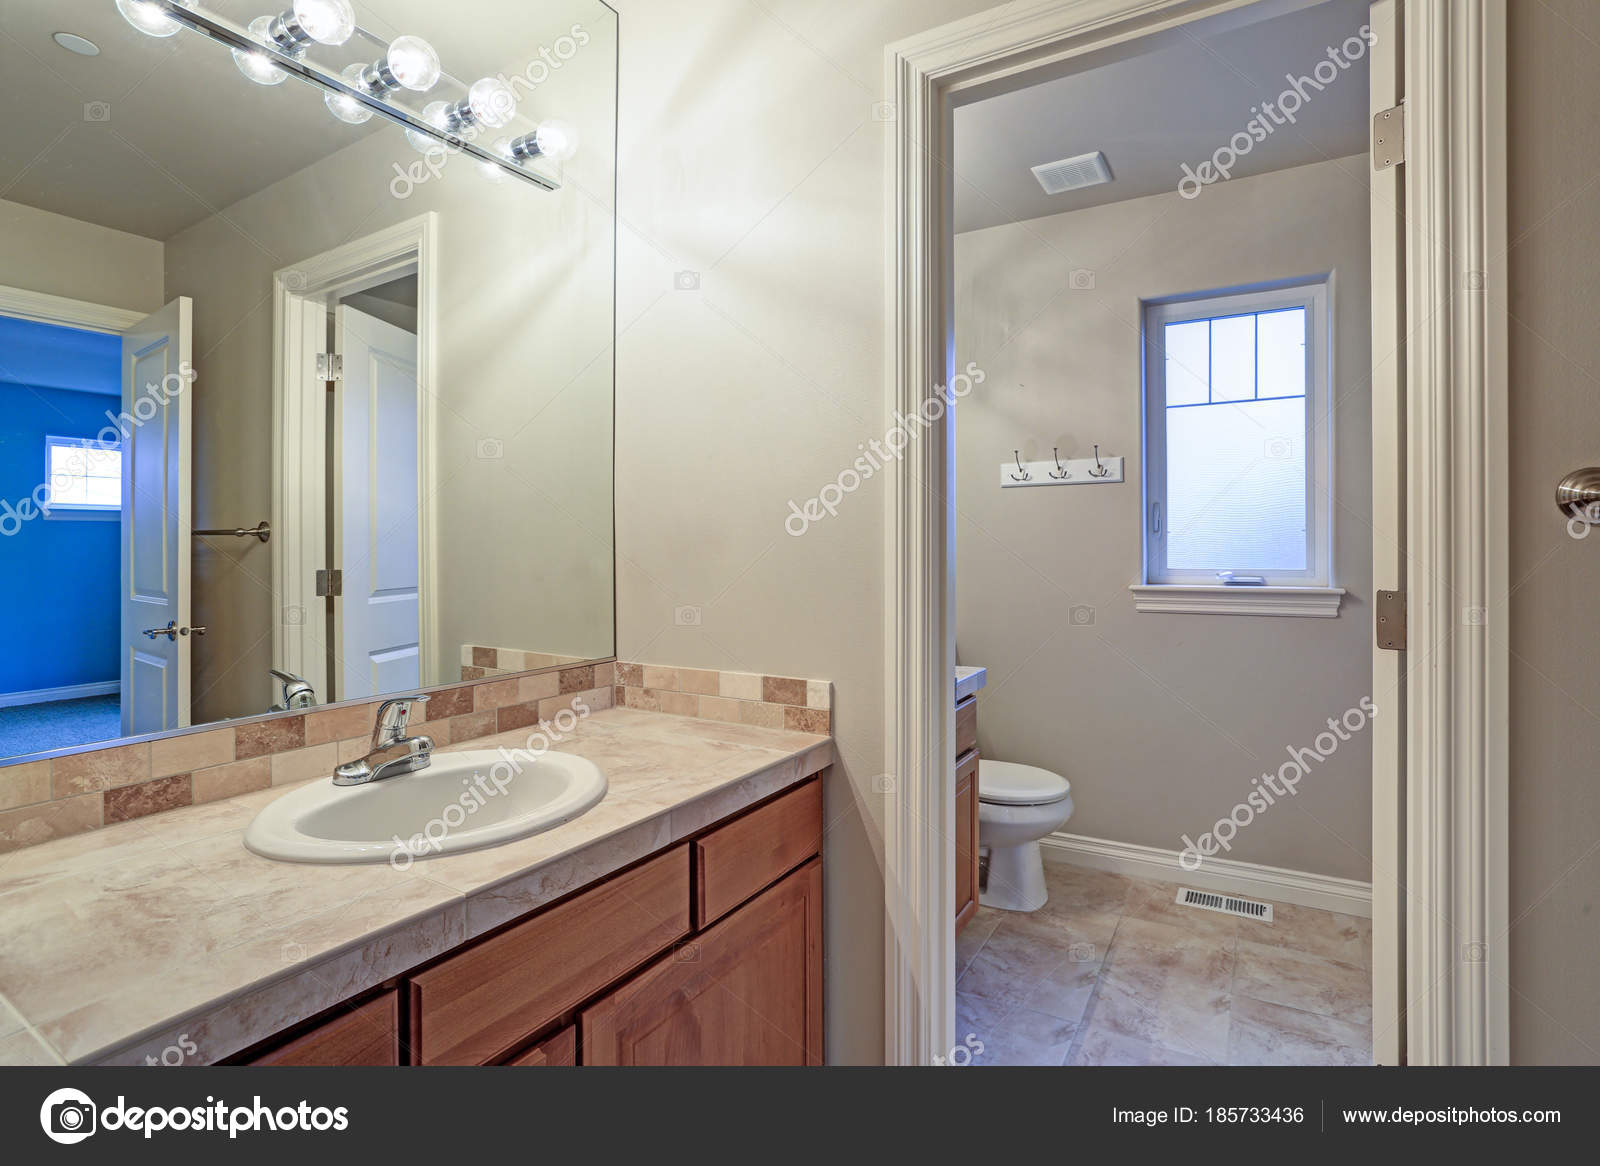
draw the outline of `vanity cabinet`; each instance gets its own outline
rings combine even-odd
[[[687,1065],[796,1066],[821,1064],[822,1041],[822,873],[820,860],[813,860],[581,1013],[579,1027],[585,1064],[651,1066]]]
[[[391,988],[364,1003],[345,1008],[268,1052],[244,1061],[255,1066],[395,1066],[401,1064],[399,1030],[399,993]]]
[[[955,882],[956,928],[958,933],[976,913],[979,905],[979,753],[977,747],[977,696],[970,696],[956,705],[956,775],[955,798],[956,859]]]
[[[539,1029],[690,934],[689,846],[681,845],[429,967],[410,978],[411,1044],[418,1063],[425,1065],[475,1065],[495,1063],[512,1053]]]
[[[822,929],[822,780],[820,774],[497,931],[412,970],[355,1008],[344,1006],[235,1060],[253,1065],[498,1065],[524,1067],[574,1065],[816,1065],[823,1060]]]
[[[577,1029],[573,1026],[568,1026],[507,1063],[514,1067],[571,1067],[577,1063]]]

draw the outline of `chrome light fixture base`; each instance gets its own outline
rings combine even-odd
[[[390,104],[363,88],[359,88],[304,58],[304,46],[297,52],[285,51],[278,43],[262,44],[244,32],[203,13],[185,7],[186,0],[142,0],[146,4],[161,10],[174,22],[232,49],[262,54],[290,74],[322,89],[326,94],[344,96],[382,118],[416,135],[495,167],[545,191],[560,190],[560,183],[519,164],[517,160],[491,152],[466,139],[447,125],[436,125],[403,108]],[[465,103],[470,113],[470,101],[450,107],[456,111]]]

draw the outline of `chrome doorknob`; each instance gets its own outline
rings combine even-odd
[[[166,636],[170,642],[175,642],[178,636],[204,636],[207,631],[207,627],[190,627],[178,628],[175,621],[170,621],[166,627],[151,629],[146,629],[141,633],[153,640],[161,636]]]
[[[1559,482],[1556,491],[1556,500],[1559,508],[1565,517],[1579,519],[1593,523],[1600,519],[1600,467],[1587,467],[1570,473]]]

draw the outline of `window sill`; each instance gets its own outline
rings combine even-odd
[[[121,515],[120,509],[93,509],[71,510],[57,507],[43,513],[43,517],[49,521],[98,522],[119,522]]]
[[[1345,591],[1341,588],[1308,587],[1196,585],[1133,585],[1128,589],[1135,595],[1137,612],[1145,612],[1314,618],[1337,618]]]

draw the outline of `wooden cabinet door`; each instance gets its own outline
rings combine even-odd
[[[513,1067],[573,1067],[576,1063],[576,1029],[569,1025],[525,1052],[509,1060],[506,1064]]]
[[[817,858],[579,1014],[583,1061],[589,1065],[813,1065],[822,1063],[822,863]]]
[[[956,861],[955,876],[956,928],[958,932],[976,914],[979,904],[979,847],[978,838],[979,816],[978,791],[979,755],[975,750],[958,766],[956,788]]]
[[[371,1000],[329,1020],[274,1050],[251,1059],[248,1063],[257,1066],[395,1066],[399,1064],[398,1011],[398,992],[390,990]]]

